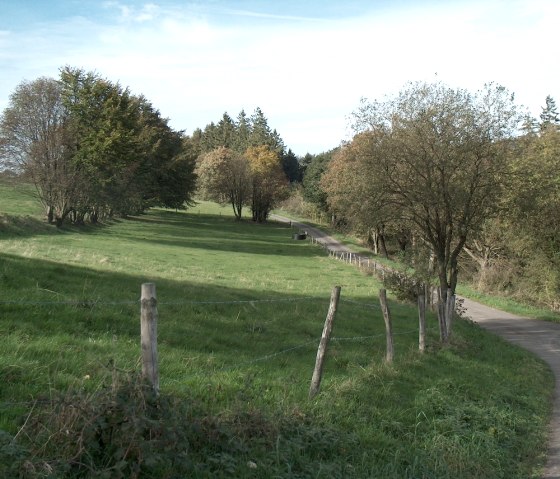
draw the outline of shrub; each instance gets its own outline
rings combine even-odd
[[[417,278],[400,271],[390,270],[385,270],[383,274],[382,281],[385,288],[393,292],[399,301],[417,302],[416,301],[420,292],[423,292],[424,286],[423,282]]]

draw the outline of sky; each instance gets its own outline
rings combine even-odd
[[[57,78],[60,68],[67,65],[94,72],[147,98],[169,121],[170,126],[187,134],[221,118],[224,112],[235,118],[242,109],[250,115],[258,106],[281,136],[286,146],[300,156],[328,151],[351,138],[349,115],[359,107],[360,98],[381,99],[397,93],[411,81],[440,81],[451,87],[476,91],[491,81],[506,87],[533,116],[538,117],[548,94],[560,104],[560,70],[558,32],[560,1],[556,0],[234,0],[155,0],[151,1],[123,0],[0,0],[0,112],[8,106],[10,95],[23,80],[31,81],[42,76]]]

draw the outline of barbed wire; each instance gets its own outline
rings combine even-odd
[[[357,301],[341,298],[340,301],[342,303],[347,303],[355,305],[366,308],[375,309],[380,309],[380,305],[375,303],[365,303]]]
[[[357,341],[371,339],[381,337],[385,337],[387,333],[381,333],[379,334],[367,336],[345,337],[334,337],[329,340],[331,341]],[[393,333],[393,336],[400,335],[412,334],[413,333],[418,333],[418,329],[413,329],[415,330],[411,330],[403,332],[397,333]]]
[[[185,376],[182,380],[175,379],[169,381],[172,383],[178,383],[183,384],[189,379],[199,377],[202,373],[206,377],[221,373],[228,372],[255,364],[261,362],[266,361],[285,354],[307,347],[312,344],[318,345],[320,340],[316,338],[295,346],[291,346],[276,352],[237,363],[237,364],[221,367],[211,372],[203,371]],[[20,406],[28,407],[32,404],[47,404],[51,401],[47,399],[12,402],[0,402],[0,410]],[[358,341],[363,341],[377,338],[386,337],[386,332],[374,335],[346,337],[334,337],[330,338],[330,342]],[[393,333],[393,336],[405,335],[414,333],[418,333],[418,329],[411,330],[395,333]]]
[[[234,300],[188,300],[166,301],[157,301],[157,306],[174,305],[219,305],[242,304],[274,303],[289,302],[318,301],[328,301],[328,298],[312,297],[303,297],[301,298],[282,298],[260,299]],[[0,300],[0,305],[60,305],[83,306],[89,307],[107,305],[137,305],[141,304],[141,299],[136,300],[110,301],[88,300],[45,301],[23,300]]]
[[[215,304],[218,305],[225,304],[223,305],[236,304],[247,304],[270,303],[292,302],[311,301],[328,301],[328,298],[310,297],[304,297],[302,298],[291,298],[269,299],[256,299],[240,300],[206,301],[166,301],[158,302],[157,305],[180,305],[184,304],[203,305],[211,305]]]
[[[84,306],[109,305],[129,305],[140,304],[140,300],[108,301],[86,300],[78,300],[56,301],[44,301],[22,300],[0,300],[0,304],[9,305],[61,305]]]

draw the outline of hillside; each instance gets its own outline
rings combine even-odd
[[[239,477],[518,478],[537,477],[542,462],[552,383],[550,371],[531,355],[487,334],[471,322],[459,321],[451,345],[439,346],[435,319],[430,316],[428,353],[417,353],[417,313],[414,307],[392,301],[396,357],[394,365],[384,365],[384,326],[377,299],[378,281],[353,267],[329,259],[320,248],[293,239],[286,225],[234,221],[229,210],[205,202],[185,212],[154,210],[143,216],[114,220],[100,226],[56,229],[40,222],[37,205],[9,185],[0,185],[0,212],[4,219],[0,228],[0,334],[3,339],[0,354],[0,429],[0,470],[7,478],[18,466],[26,470],[27,477],[44,477],[49,468],[65,477],[94,477],[93,465],[113,477],[165,477]],[[80,429],[72,439],[95,438],[97,455],[73,450],[57,435],[39,445],[29,432],[43,410],[54,411],[60,394],[66,394],[76,407],[126,386],[132,371],[138,370],[140,284],[155,281],[158,295],[161,397],[145,402],[141,414],[127,409],[112,431],[114,442],[119,429],[129,433],[135,418],[162,423],[160,435],[148,438],[131,435],[125,452],[110,448],[111,442]],[[317,348],[333,284],[343,286],[320,395],[310,402],[307,396]],[[90,427],[106,417],[97,409]]]

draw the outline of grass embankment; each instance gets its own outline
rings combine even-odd
[[[191,416],[175,417],[178,429],[188,422],[196,425],[183,439],[189,477],[284,478],[520,478],[535,477],[542,462],[552,383],[550,371],[536,358],[486,333],[471,323],[458,321],[452,345],[442,348],[438,345],[435,318],[429,317],[429,351],[423,355],[417,352],[417,312],[411,307],[391,301],[396,343],[396,362],[384,365],[384,325],[375,295],[380,283],[351,266],[330,260],[320,248],[293,239],[284,225],[234,222],[228,210],[204,203],[186,212],[155,210],[143,216],[82,229],[29,228],[27,234],[7,228],[0,232],[0,384],[0,427],[14,436],[32,408],[40,409],[43,401],[70,387],[90,393],[110,381],[116,369],[131,370],[139,368],[139,295],[142,282],[153,281],[157,286],[160,318],[158,329],[162,396],[192,404]],[[306,397],[332,285],[342,285],[342,297],[328,354],[320,396],[311,401]],[[166,468],[165,464],[147,461],[141,452],[143,477],[177,477],[144,472]],[[0,461],[13,461],[15,444],[0,437]],[[47,446],[31,462],[41,459],[55,465],[57,452]],[[23,433],[15,441],[30,448]],[[3,189],[0,209],[11,208],[7,204]]]

